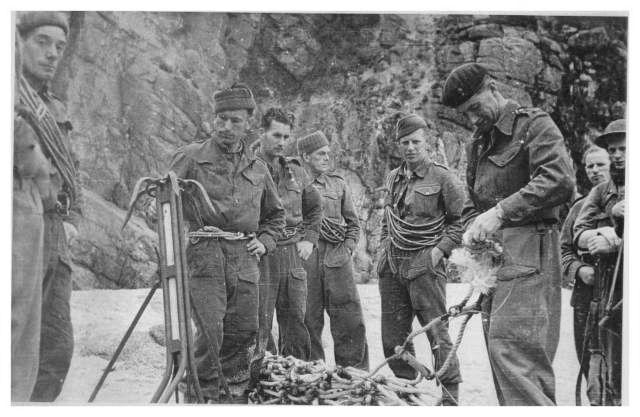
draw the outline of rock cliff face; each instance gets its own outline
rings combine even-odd
[[[459,114],[438,104],[447,71],[464,62],[482,62],[490,68],[505,95],[549,111],[558,123],[575,160],[579,161],[587,139],[613,119],[623,116],[626,98],[626,18],[440,15],[335,15],[91,12],[73,12],[69,44],[53,89],[66,100],[74,125],[73,146],[80,159],[82,180],[89,196],[79,237],[72,246],[77,288],[146,287],[154,278],[156,257],[153,248],[155,234],[140,218],[120,234],[121,221],[133,186],[139,177],[163,173],[175,148],[208,135],[212,121],[212,96],[216,90],[239,80],[252,87],[261,111],[278,104],[294,112],[297,118],[296,137],[320,128],[328,137],[336,157],[336,167],[352,187],[363,230],[355,258],[358,280],[365,282],[374,278],[381,212],[377,203],[385,174],[400,163],[393,141],[396,112],[415,111],[429,120],[434,158],[457,172],[462,180],[466,163],[463,147],[470,135],[469,124]],[[144,219],[144,203],[136,214]]]

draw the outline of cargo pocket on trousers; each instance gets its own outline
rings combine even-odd
[[[541,253],[542,237],[534,228],[528,227],[505,228],[502,233],[502,241],[504,249],[504,266],[499,269],[497,273],[497,279],[500,281],[509,281],[518,278],[522,278],[534,275],[539,273],[541,268]]]
[[[407,279],[412,280],[420,276],[425,275],[430,279],[434,279],[440,277],[445,277],[442,261],[435,268],[432,264],[431,255],[432,248],[426,248],[419,252],[419,253],[411,262],[407,271]]]
[[[325,267],[334,268],[340,267],[344,265],[351,259],[351,254],[346,246],[343,242],[326,251],[324,262]]]
[[[259,279],[259,271],[256,265],[255,269],[246,269],[238,271],[238,278],[236,290],[235,304],[232,308],[235,313],[234,323],[230,323],[230,327],[235,327],[235,331],[240,332],[252,332],[258,330],[258,317],[259,289],[258,285]],[[229,302],[227,305],[227,314],[229,314]]]
[[[290,299],[289,303],[291,308],[295,308],[296,305],[301,311],[303,317],[305,308],[306,310],[307,290],[307,272],[302,268],[293,268],[290,272],[292,279],[290,280],[288,292]]]

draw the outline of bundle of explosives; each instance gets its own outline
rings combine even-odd
[[[496,282],[497,271],[501,267],[503,259],[503,250],[499,243],[488,240],[487,241],[459,248],[453,250],[449,259],[450,266],[459,273],[461,282],[470,284],[472,288],[484,294],[488,293],[490,289],[494,287]]]
[[[330,369],[321,361],[307,362],[291,357],[276,356],[266,353],[260,372],[260,376],[255,388],[249,395],[249,402],[253,404],[341,405],[431,405],[435,403],[434,396],[431,392],[419,389],[413,386],[421,380],[410,381],[381,375],[371,376],[365,371],[351,367]]]

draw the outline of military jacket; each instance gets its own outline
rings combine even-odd
[[[196,142],[180,148],[175,154],[170,165],[170,170],[174,171],[179,178],[192,179],[201,183],[206,191],[215,209],[215,213],[210,213],[205,210],[200,210],[201,217],[186,204],[184,212],[185,220],[189,221],[193,229],[204,226],[214,226],[229,232],[256,233],[269,252],[275,249],[276,243],[282,232],[285,222],[285,213],[267,165],[248,151],[244,150],[238,154],[224,153],[213,137],[203,142]]]
[[[620,187],[616,186],[612,179],[607,182],[598,184],[593,187],[585,199],[581,209],[577,217],[573,228],[574,238],[574,242],[577,243],[582,232],[595,229],[604,226],[614,226],[619,236],[621,237],[624,223],[624,219],[616,218],[612,215],[613,206],[625,198],[624,186]]]
[[[453,248],[460,244],[463,231],[461,216],[465,199],[463,186],[449,169],[437,163],[426,161],[411,173],[405,163],[388,174],[386,182],[386,187],[389,191],[387,202],[399,217],[411,224],[422,224],[445,215],[445,224],[440,241],[436,245],[447,257]],[[383,220],[383,226],[382,237],[386,236],[387,222]]]
[[[359,237],[360,227],[358,217],[352,199],[350,190],[345,181],[340,175],[333,173],[326,173],[318,176],[313,180],[312,184],[319,191],[322,198],[322,215],[327,218],[336,222],[345,224],[345,244],[350,250],[354,250]]]
[[[311,179],[302,166],[298,159],[290,157],[280,157],[275,164],[271,164],[263,154],[259,153],[257,155],[268,167],[275,184],[285,212],[285,229],[297,229],[296,235],[291,237],[283,237],[283,241],[295,241],[303,239],[317,245],[319,231],[322,213],[322,197],[316,188],[311,185]]]
[[[523,108],[513,101],[509,100],[496,123],[489,133],[475,138],[468,146],[467,184],[470,198],[465,206],[463,217],[467,221],[499,203],[504,211],[504,227],[520,226],[538,222],[557,222],[559,218],[559,206],[571,198],[575,181],[571,162],[565,147],[562,135],[548,114],[537,108]]]

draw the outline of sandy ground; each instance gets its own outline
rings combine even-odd
[[[72,317],[75,334],[75,351],[69,374],[58,402],[69,404],[82,404],[86,403],[103,370],[149,290],[96,290],[92,291],[75,291],[72,296]],[[96,399],[96,403],[125,404],[146,404],[153,395],[164,369],[165,360],[164,349],[153,341],[149,332],[152,327],[163,323],[162,291],[158,291],[143,316],[116,365]],[[461,386],[460,405],[497,405],[479,318],[475,316],[469,323],[458,353],[464,382]],[[561,337],[555,363],[557,399],[559,405],[574,405],[573,394],[578,365],[572,339],[572,313],[569,304],[569,291],[563,289]],[[383,361],[380,333],[380,303],[377,285],[359,285],[359,289],[364,309],[370,353],[370,363],[372,368]],[[448,284],[448,305],[461,301],[467,288],[462,284]],[[431,363],[426,336],[419,336],[416,342],[417,358],[426,363]],[[323,337],[328,364],[332,364],[333,349],[329,332],[326,328]],[[459,319],[452,323],[450,330],[453,338],[457,334]],[[425,381],[424,386],[436,391],[435,384]],[[391,374],[389,368],[385,367],[381,372]]]

